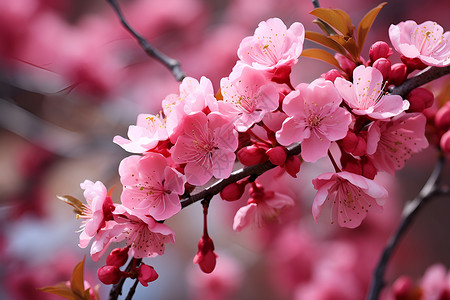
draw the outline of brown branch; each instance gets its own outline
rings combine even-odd
[[[403,210],[402,216],[402,220],[396,231],[389,240],[381,256],[374,272],[370,288],[367,296],[367,300],[377,300],[382,289],[385,285],[384,276],[387,265],[397,245],[421,208],[432,198],[439,195],[445,194],[448,190],[443,189],[438,186],[442,173],[443,167],[445,163],[445,157],[441,152],[439,158],[432,173],[420,192],[415,198],[415,199],[406,204]]]
[[[155,48],[151,46],[149,42],[139,34],[129,25],[124,16],[116,0],[106,0],[111,5],[118,16],[121,22],[124,27],[139,43],[148,55],[154,58],[164,64],[167,68],[171,70],[177,81],[182,81],[186,77],[185,73],[181,70],[180,63],[176,60],[169,57]]]
[[[448,74],[450,74],[450,65],[445,67],[432,67],[428,70],[413,77],[406,80],[405,82],[391,90],[391,94],[398,95],[402,96],[404,98],[414,89],[432,81]]]
[[[219,180],[211,185],[204,190],[198,193],[193,195],[186,199],[181,201],[182,209],[190,205],[207,197],[211,197],[217,194],[228,185],[239,180],[251,175],[258,176],[277,166],[268,161],[265,163],[243,168],[236,171],[231,174],[228,178]],[[299,144],[288,150],[288,156],[293,155],[298,155],[301,151],[301,145]]]

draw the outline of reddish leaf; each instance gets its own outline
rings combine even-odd
[[[76,295],[74,295],[73,291],[64,283],[60,283],[54,286],[53,286],[41,288],[38,290],[48,293],[54,294],[63,297],[67,299],[75,300],[79,300]]]
[[[315,42],[331,49],[344,55],[347,55],[347,52],[341,45],[331,38],[322,34],[310,31],[306,31],[305,34],[305,38]]]
[[[347,31],[343,34],[346,36],[353,36],[353,32],[355,28],[355,27],[352,22],[349,15],[344,11],[339,9],[333,9],[334,12],[340,16],[345,23],[347,28]]]
[[[326,51],[321,49],[306,49],[302,52],[301,56],[307,57],[324,61],[328,63],[333,65],[338,68],[341,69],[338,62],[334,57],[333,55]]]
[[[388,2],[384,2],[379,5],[367,13],[363,18],[359,24],[357,30],[357,38],[359,51],[358,55],[358,57],[363,47],[365,40],[370,29],[373,24],[373,23],[379,12],[387,3]]]
[[[74,208],[74,212],[81,215],[82,213],[83,215],[84,205],[81,201],[76,198],[69,195],[59,196],[58,194],[57,198],[62,201],[70,205]]]
[[[83,271],[85,258],[84,256],[83,260],[76,265],[73,271],[71,281],[71,288],[75,294],[82,296],[83,295],[85,290],[84,285],[84,280]]]
[[[348,26],[346,18],[339,12],[335,10],[331,9],[321,8],[317,8],[312,11],[309,13],[319,18],[340,32],[344,35],[348,35],[351,36],[351,33],[349,34]]]
[[[346,49],[350,54],[355,62],[359,62],[360,61],[359,56],[359,51],[355,41],[353,37],[351,37],[347,38],[339,35],[333,35],[335,36],[330,36],[330,37]]]

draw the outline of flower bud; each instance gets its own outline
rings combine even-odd
[[[120,268],[122,266],[127,262],[128,258],[128,252],[130,248],[130,246],[126,246],[128,247],[121,248],[117,248],[113,249],[106,259],[106,264],[110,266],[115,266]]]
[[[112,201],[112,198],[109,196],[107,196],[102,206],[102,210],[104,217],[104,221],[108,221],[113,220],[113,211],[115,210],[115,206]]]
[[[402,62],[407,66],[407,70],[409,74],[410,73],[415,70],[421,70],[427,67],[427,65],[422,62],[419,58],[409,58],[402,55],[401,58]]]
[[[394,283],[392,289],[393,289],[394,299],[420,299],[421,297],[418,298],[412,297],[414,294],[414,289],[415,291],[414,285],[412,281],[409,277],[405,276],[400,276]],[[416,295],[420,297],[420,294]]]
[[[435,116],[435,125],[441,130],[446,131],[450,129],[450,102],[448,102],[438,110]]]
[[[154,281],[159,277],[157,273],[152,266],[149,266],[143,263],[138,267],[137,274],[138,272],[137,278],[142,285],[144,286],[148,286],[148,282],[150,282]]]
[[[328,80],[334,82],[337,77],[339,77],[343,78],[342,74],[337,70],[336,69],[332,69],[327,72],[321,75],[321,78],[325,78],[323,79]]]
[[[350,153],[354,150],[357,145],[358,141],[358,137],[357,136],[354,132],[350,131],[348,131],[346,136],[340,141],[340,145],[343,151]]]
[[[343,153],[342,157],[341,155],[341,160],[342,170],[345,171],[360,175],[362,175],[362,169],[360,160],[355,159],[354,157],[348,154]]]
[[[284,66],[279,67],[275,69],[271,80],[274,82],[279,83],[281,84],[290,82],[290,78],[291,68],[292,67],[283,65]]]
[[[443,151],[448,154],[450,154],[450,130],[449,130],[443,134],[440,140],[440,146]]]
[[[277,146],[275,147],[270,149],[266,151],[266,153],[268,157],[272,164],[280,166],[284,164],[286,160],[287,156],[287,151],[285,147],[281,146]]]
[[[109,284],[115,284],[119,282],[122,277],[126,276],[126,273],[121,271],[118,267],[114,266],[106,265],[101,267],[100,267],[97,272],[98,277],[101,282],[108,285]]]
[[[198,244],[198,251],[196,255],[193,260],[193,264],[199,264],[201,270],[205,273],[209,274],[214,270],[216,263],[217,256],[214,252],[214,245],[212,239],[208,236],[203,235]]]
[[[354,62],[345,56],[339,53],[336,53],[334,56],[338,62],[344,72],[350,76],[353,74],[353,70],[357,67],[356,66],[355,62]]]
[[[410,104],[410,106],[408,110],[410,112],[421,112],[425,109],[431,107],[434,101],[434,96],[432,92],[427,89],[423,88],[415,88],[408,94],[407,98]]]
[[[374,62],[372,66],[377,69],[382,73],[384,81],[385,79],[386,81],[389,77],[389,76],[391,69],[391,61],[385,58],[379,58]]]
[[[296,155],[292,155],[288,157],[287,158],[284,167],[287,173],[292,176],[292,177],[297,178],[297,174],[300,170],[301,165],[301,161],[299,157]]]
[[[362,176],[363,176],[369,179],[373,180],[378,172],[377,168],[374,165],[371,160],[366,157],[363,157],[361,161],[362,172]]]
[[[239,160],[242,164],[246,166],[250,166],[265,162],[267,159],[266,150],[262,148],[255,145],[250,145],[252,146],[248,146],[241,149],[237,152],[237,156]]]
[[[222,199],[228,201],[232,201],[239,200],[242,196],[245,190],[245,188],[246,182],[241,183],[235,182],[233,182],[220,191],[220,195]]]
[[[382,41],[376,41],[370,48],[369,53],[369,57],[372,62],[374,62],[380,58],[388,58],[391,54],[392,56],[393,52],[386,42]]]
[[[401,63],[397,63],[393,65],[392,64],[391,70],[389,76],[389,84],[393,84],[393,85],[397,86],[404,82],[407,76],[407,67],[405,64]]]

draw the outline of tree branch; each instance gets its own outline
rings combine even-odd
[[[190,205],[207,197],[212,197],[217,194],[228,185],[239,180],[251,175],[255,175],[258,176],[277,166],[268,161],[265,163],[243,168],[236,171],[231,174],[228,178],[219,180],[208,187],[204,190],[180,202],[183,209],[184,208]],[[294,155],[298,155],[301,151],[301,145],[299,144],[288,150],[288,156]]]
[[[129,25],[124,16],[116,0],[106,0],[111,5],[118,16],[121,22],[124,27],[139,43],[148,55],[156,59],[166,66],[167,68],[171,70],[177,81],[182,81],[186,77],[185,73],[181,70],[180,63],[176,60],[169,57],[155,48],[151,46],[149,42],[139,34]]]
[[[402,237],[418,212],[432,197],[439,195],[446,190],[438,187],[445,161],[444,154],[440,153],[439,158],[432,173],[420,192],[415,198],[415,199],[406,204],[403,210],[401,223],[397,230],[389,240],[380,258],[374,273],[368,295],[366,300],[374,300],[378,299],[380,293],[385,284],[384,278],[385,270],[394,250]]]
[[[425,84],[441,77],[445,75],[450,74],[450,65],[445,67],[432,67],[428,70],[408,79],[402,84],[392,89],[391,94],[398,95],[402,96],[404,98],[414,89]]]

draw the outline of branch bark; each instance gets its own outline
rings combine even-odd
[[[154,58],[159,61],[163,64],[172,72],[175,77],[177,81],[182,81],[186,76],[182,70],[178,61],[166,55],[150,45],[150,43],[133,29],[126,20],[116,0],[106,0],[111,5],[118,16],[122,24],[127,31],[134,37],[149,56]]]
[[[444,190],[438,187],[445,161],[444,154],[440,153],[439,158],[432,173],[420,192],[413,200],[406,204],[403,210],[401,223],[397,230],[389,240],[380,258],[373,275],[372,281],[367,298],[367,300],[374,300],[378,299],[380,292],[385,285],[384,276],[387,265],[397,245],[419,211],[432,197],[443,194]]]

